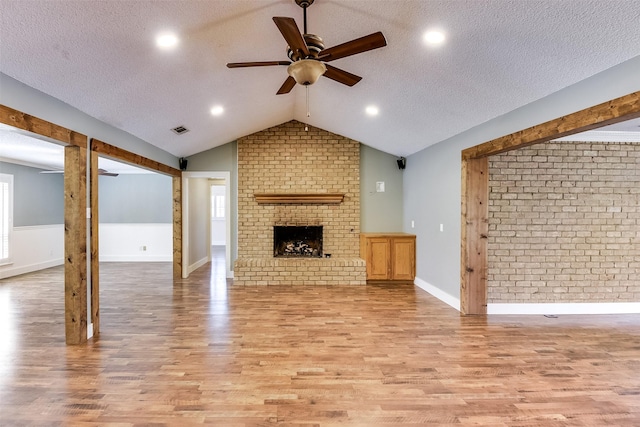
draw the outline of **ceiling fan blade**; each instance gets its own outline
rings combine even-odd
[[[100,168],[98,170],[98,174],[99,176],[103,176],[116,177],[120,175],[117,173],[112,173],[107,171],[107,170]]]
[[[295,52],[301,51],[303,53],[303,57],[306,58],[310,53],[305,41],[294,19],[286,17],[273,17],[273,20],[291,49]]]
[[[226,67],[230,68],[255,67],[264,66],[287,65],[286,66],[290,65],[290,61],[265,61],[261,62],[250,62],[232,63],[228,63]]]
[[[276,95],[286,94],[288,93],[295,87],[296,83],[295,79],[293,77],[289,76],[285,81],[278,91]]]
[[[330,48],[322,50],[317,59],[327,62],[364,52],[386,46],[386,40],[384,36],[381,32],[377,32]]]
[[[359,82],[363,78],[361,77],[332,66],[326,63],[325,65],[327,69],[323,76],[348,86],[352,86]]]

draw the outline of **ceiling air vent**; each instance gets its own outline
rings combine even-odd
[[[172,129],[171,129],[175,134],[180,135],[185,133],[189,131],[190,130],[183,126],[179,126]]]

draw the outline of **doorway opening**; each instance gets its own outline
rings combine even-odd
[[[210,196],[210,251],[211,275],[219,279],[226,279],[226,264],[225,260],[226,248],[228,244],[226,231],[228,218],[226,212],[227,200],[225,179],[217,178],[209,178]]]
[[[218,275],[228,278],[232,278],[233,274],[231,270],[231,228],[230,207],[231,203],[230,178],[230,172],[226,171],[220,172],[183,172],[182,181],[183,195],[183,260],[182,277],[187,278],[194,271],[208,262],[216,263],[211,268],[219,271]]]

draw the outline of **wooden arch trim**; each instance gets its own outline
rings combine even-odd
[[[467,149],[463,150],[461,171],[462,177],[461,224],[461,282],[460,286],[461,314],[466,315],[482,315],[487,313],[487,275],[488,265],[487,248],[488,226],[489,176],[488,163],[489,156],[547,141],[640,117],[640,92],[635,92],[628,95],[510,134]]]

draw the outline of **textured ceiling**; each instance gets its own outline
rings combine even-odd
[[[291,0],[105,1],[0,0],[0,71],[177,156],[187,156],[230,142],[236,138],[294,119],[337,133],[390,153],[406,156],[552,93],[640,54],[640,1],[634,0],[413,0],[316,0],[308,11],[309,32],[323,37],[326,48],[381,30],[389,46],[332,62],[335,66],[364,77],[360,83],[350,88],[325,78],[309,88],[311,117],[307,116],[305,89],[298,85],[289,95],[274,95],[287,76],[285,67],[227,69],[226,62],[286,60],[286,44],[272,20],[272,16],[293,16],[302,28],[302,10]],[[165,29],[175,31],[180,39],[178,49],[162,52],[155,47],[154,36]],[[448,36],[443,47],[427,47],[422,41],[423,31],[437,26]],[[363,109],[373,103],[381,110],[377,117],[368,117]],[[221,104],[226,111],[220,117],[211,116],[209,108]],[[169,131],[180,124],[191,130],[180,137]]]

